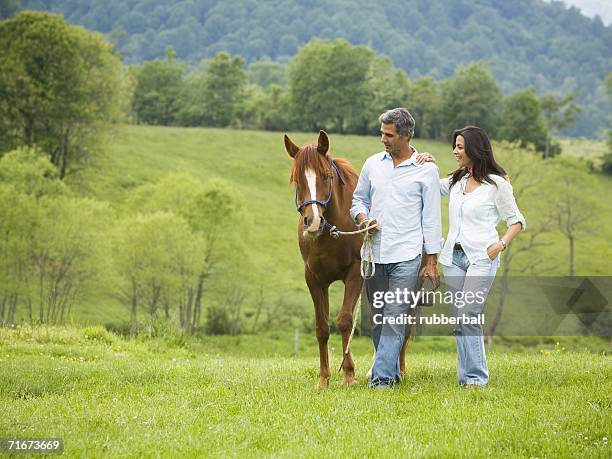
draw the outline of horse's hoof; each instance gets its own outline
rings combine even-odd
[[[317,389],[320,390],[324,390],[328,388],[329,384],[329,378],[326,378],[320,377],[317,385]]]
[[[358,381],[356,378],[352,378],[344,381],[343,380],[342,387],[349,387],[353,386],[358,385]]]

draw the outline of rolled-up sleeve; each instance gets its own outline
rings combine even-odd
[[[526,221],[523,215],[518,208],[513,194],[513,190],[511,185],[508,181],[504,181],[498,185],[498,189],[495,204],[498,211],[501,217],[506,223],[508,227],[520,222],[523,232],[526,228]]]
[[[368,218],[371,205],[371,189],[368,168],[369,161],[366,161],[361,171],[358,182],[353,194],[352,205],[350,211],[351,216],[355,222],[357,217],[361,213],[365,214]]]
[[[439,179],[439,172],[437,166],[428,166],[431,168],[426,175],[423,185],[422,204],[422,225],[424,245],[424,249],[427,254],[435,254],[440,253],[442,248],[441,215],[441,195]]]
[[[445,177],[447,178],[439,179],[440,192],[442,196],[448,196],[450,193],[450,177]]]

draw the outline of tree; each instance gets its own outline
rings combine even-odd
[[[221,52],[207,62],[207,71],[204,81],[204,95],[206,110],[206,120],[209,125],[223,127],[229,126],[234,120],[238,102],[241,100],[242,94],[247,77],[243,69],[244,65],[244,60],[239,56],[232,56],[225,52]]]
[[[97,149],[100,135],[106,125],[121,116],[122,100],[129,86],[129,80],[124,73],[119,58],[102,36],[68,24],[60,16],[43,13],[23,12],[14,18],[0,22],[0,75],[0,151],[6,151],[21,146],[38,146],[58,169],[60,178],[73,171]]]
[[[296,119],[303,128],[312,129],[323,127],[328,123],[333,123],[337,132],[343,134],[346,120],[360,113],[366,106],[369,99],[366,84],[369,67],[374,54],[369,48],[362,46],[354,46],[344,39],[331,42],[314,39],[302,48],[290,63],[289,70],[289,88],[292,110]]]
[[[598,218],[601,213],[601,207],[595,196],[600,196],[599,185],[596,179],[589,171],[585,164],[573,158],[560,156],[552,162],[553,169],[547,187],[547,195],[551,218],[558,230],[567,240],[569,248],[568,265],[568,272],[571,277],[575,274],[576,243],[581,236],[595,232],[599,226]]]
[[[607,129],[607,142],[608,152],[603,155],[602,162],[602,170],[605,174],[612,175],[612,129]],[[604,81],[604,85],[606,90],[606,94],[609,100],[612,101],[612,72],[610,72]]]
[[[378,121],[378,116],[387,109],[404,106],[410,92],[410,81],[404,71],[395,67],[389,58],[374,56],[370,59],[370,64],[366,78],[366,85],[362,93],[366,99],[362,107],[352,115],[348,128],[349,132],[364,134],[378,133],[380,128]]]
[[[104,233],[110,216],[110,210],[106,204],[73,196],[69,189],[59,179],[55,167],[45,158],[30,150],[23,150],[8,153],[0,159],[0,232],[2,236],[0,242],[0,322],[14,324],[18,303],[26,307],[26,316],[30,323],[63,323],[68,315],[73,304],[81,298],[92,281],[100,278],[106,265],[103,260],[106,252]]]
[[[555,146],[551,144],[553,135],[557,135],[560,130],[569,128],[572,124],[576,122],[581,111],[580,106],[573,102],[578,96],[577,92],[563,97],[557,97],[551,94],[541,97],[541,105],[543,110],[543,114],[547,125],[547,131],[546,142],[544,152],[544,157],[546,158],[560,152],[560,148],[551,148]]]
[[[250,129],[260,129],[272,131],[290,130],[291,123],[286,108],[289,104],[288,93],[275,83],[264,89],[255,85],[249,85],[244,92],[245,96],[237,108],[237,117],[240,123],[240,127]]]
[[[180,289],[168,299],[166,310],[170,310],[174,304],[177,308],[180,326],[190,334],[200,329],[204,295],[214,288],[219,289],[216,296],[225,298],[225,303],[235,308],[241,303],[231,296],[234,288],[230,286],[236,276],[244,277],[249,263],[240,250],[241,241],[245,236],[245,213],[239,196],[223,181],[215,180],[203,184],[191,174],[175,173],[164,177],[159,183],[145,185],[134,192],[128,203],[128,210],[142,214],[138,223],[130,219],[118,234],[126,234],[130,227],[140,226],[147,229],[145,233],[135,233],[136,237],[146,242],[122,238],[118,247],[122,248],[118,254],[122,267],[123,276],[126,280],[124,291],[133,311],[133,324],[139,305],[146,301],[151,312],[151,297],[155,300],[155,310],[160,303],[160,299],[168,289],[162,286],[167,283],[159,272],[154,276],[144,273],[135,260],[139,258],[150,260],[145,265],[162,266],[162,253],[156,262],[149,257],[157,256],[153,250],[151,254],[144,253],[153,236],[147,234],[154,231],[155,225],[145,220],[150,216],[162,213],[171,215],[186,222],[196,244],[190,247],[191,256],[197,259],[197,271],[183,271],[189,275],[180,283]],[[140,250],[139,255],[126,258],[125,250],[130,251]],[[163,242],[161,251],[172,251]],[[150,280],[144,285],[140,279],[145,277]],[[150,292],[159,292],[157,299]]]
[[[543,184],[543,178],[549,174],[543,159],[535,155],[531,146],[523,147],[517,142],[496,142],[494,146],[496,159],[505,167],[510,179],[515,199],[527,222],[527,231],[518,235],[503,253],[496,283],[499,287],[491,300],[497,303],[494,315],[488,323],[486,334],[489,346],[501,320],[510,290],[510,280],[513,273],[542,274],[550,270],[555,266],[541,249],[551,245],[550,234],[554,231],[554,227],[551,223],[550,208],[550,202],[541,199],[541,191]],[[500,222],[499,231],[501,235],[505,231],[505,222]]]
[[[500,119],[500,125],[497,137],[502,140],[519,141],[522,147],[533,144],[538,151],[543,151],[546,146],[546,140],[548,136],[546,129],[546,123],[542,116],[542,106],[532,87],[526,90],[518,91],[504,101]]]
[[[287,81],[287,70],[286,66],[274,61],[265,60],[267,61],[259,61],[249,64],[247,72],[249,82],[257,85],[263,88],[267,88],[271,85],[274,84],[282,87],[286,85]]]
[[[133,334],[137,329],[139,308],[144,307],[153,320],[162,310],[165,318],[170,319],[170,305],[177,304],[179,309],[184,309],[190,300],[188,287],[193,284],[195,277],[201,268],[201,261],[197,255],[201,250],[202,240],[192,233],[184,219],[169,212],[156,212],[145,215],[139,214],[133,216],[129,216],[122,220],[116,229],[113,246],[115,263],[122,279],[121,290],[130,307],[131,327]]]
[[[183,88],[182,76],[185,70],[184,65],[176,60],[173,50],[169,49],[165,60],[157,60],[146,62],[140,67],[135,69],[136,83],[132,100],[132,106],[137,122],[158,125],[168,125],[175,124],[179,107],[179,95]]]
[[[469,125],[475,125],[484,129],[491,137],[495,137],[497,125],[496,121],[501,100],[501,92],[487,65],[482,62],[474,62],[466,66],[459,66],[454,77],[446,82],[444,89],[443,113],[445,114],[445,134],[449,136],[456,129]]]
[[[415,81],[411,86],[407,100],[407,107],[416,120],[415,133],[415,137],[437,139],[444,138],[443,125],[443,101],[441,84],[436,82],[430,77],[422,77]]]

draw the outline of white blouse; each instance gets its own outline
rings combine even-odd
[[[526,228],[526,221],[517,206],[510,183],[498,175],[489,175],[495,184],[491,184],[486,181],[469,193],[464,193],[469,175],[467,174],[449,189],[450,176],[440,180],[440,186],[441,194],[450,196],[449,207],[449,231],[440,256],[440,264],[447,266],[452,266],[453,250],[455,243],[459,241],[470,262],[474,264],[477,260],[488,259],[487,248],[500,240],[496,228],[501,219],[505,221],[508,227],[520,222],[523,232]]]

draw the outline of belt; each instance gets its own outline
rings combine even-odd
[[[463,249],[461,245],[462,244],[456,243],[455,242],[454,249],[454,250],[463,251]]]

